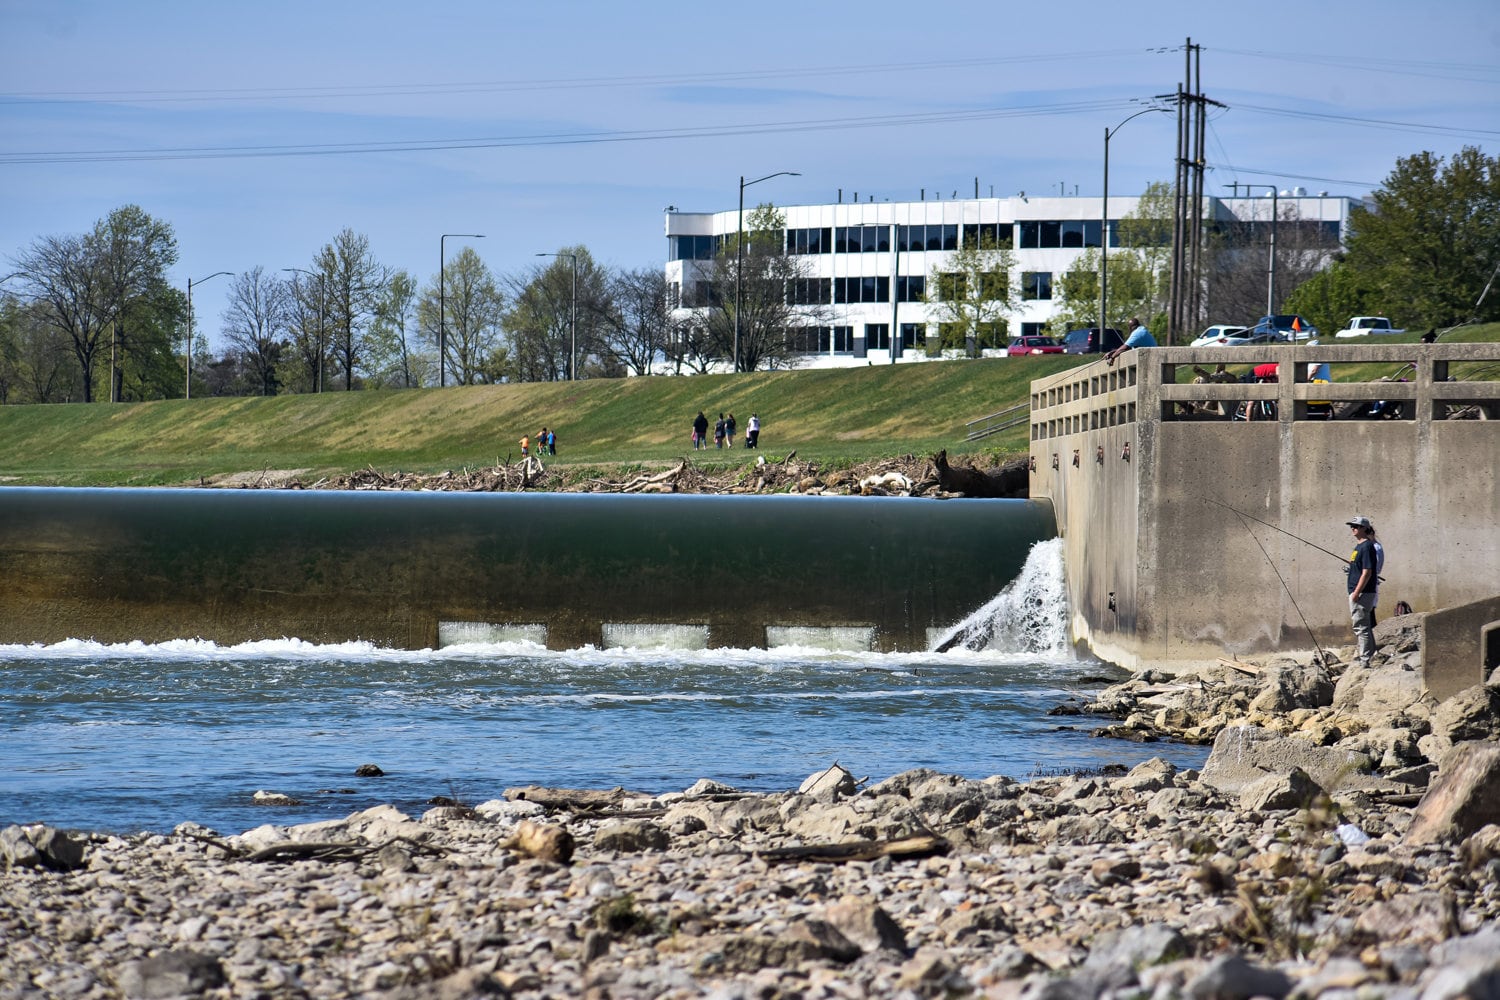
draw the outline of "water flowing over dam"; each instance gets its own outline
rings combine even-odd
[[[364,641],[409,650],[521,638],[555,649],[663,644],[689,648],[801,645],[888,651],[924,650],[1017,578],[1033,543],[1056,535],[1050,503],[1043,501],[809,497],[656,496],[155,489],[2,488],[0,503],[0,643],[51,643],[77,637],[112,642],[203,638],[220,644],[289,637],[317,642]]]

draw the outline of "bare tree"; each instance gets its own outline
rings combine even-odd
[[[635,375],[650,375],[655,363],[662,358],[672,333],[668,282],[661,268],[647,267],[615,273],[610,282],[611,297],[614,307],[600,348]]]
[[[595,262],[585,246],[560,249],[545,266],[536,266],[508,279],[512,304],[504,319],[511,346],[512,376],[521,381],[565,381],[573,371],[576,353],[577,375],[599,374],[601,365],[589,363],[589,358],[599,354],[602,337],[612,313],[608,275]],[[572,324],[576,305],[576,335]],[[576,259],[576,284],[573,276]]]
[[[327,349],[343,375],[345,390],[353,390],[355,372],[362,367],[365,347],[363,338],[383,293],[387,272],[371,254],[367,237],[346,228],[317,255],[315,269],[327,280],[327,305],[330,316],[331,334]]]
[[[276,395],[279,383],[277,371],[288,345],[285,336],[291,322],[293,295],[288,282],[266,273],[261,266],[236,275],[231,287],[229,303],[224,318],[224,333],[226,340],[237,352],[246,375],[256,383],[262,396]]]
[[[90,402],[99,352],[105,343],[105,335],[112,318],[109,308],[109,276],[100,266],[90,240],[83,236],[45,236],[37,239],[17,260],[21,273],[25,275],[32,297],[41,304],[45,320],[68,337],[80,372],[83,401]]]

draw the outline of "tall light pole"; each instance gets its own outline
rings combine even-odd
[[[1279,192],[1277,186],[1264,184],[1249,184],[1244,182],[1233,185],[1236,189],[1242,186],[1248,190],[1253,187],[1264,187],[1270,190],[1272,200],[1268,271],[1268,283],[1266,315],[1274,315],[1276,248]]]
[[[571,259],[572,265],[572,286],[570,312],[570,350],[569,381],[576,380],[576,363],[577,359],[576,336],[576,302],[577,280],[577,254],[565,252],[547,253],[538,252],[535,256],[544,257],[567,257]]]
[[[324,319],[326,312],[326,279],[322,273],[315,274],[304,269],[292,267],[282,268],[284,272],[296,272],[307,276],[318,278],[320,290],[320,305],[317,341],[317,368],[314,374],[314,391],[321,394],[323,379],[324,358],[323,354],[324,334]]]
[[[1127,123],[1133,119],[1152,112],[1167,112],[1168,108],[1150,107],[1136,112],[1122,120],[1113,130],[1107,127],[1104,132],[1103,191],[1101,212],[1100,277],[1099,343],[1103,349],[1105,335],[1104,331],[1107,326],[1107,251],[1109,238],[1108,217],[1109,142],[1112,135],[1116,133]]]
[[[443,234],[440,238],[440,270],[439,274],[440,294],[440,318],[439,355],[440,387],[445,386],[446,338],[445,279],[445,240],[450,237],[459,238],[484,238],[484,234]]]
[[[736,241],[737,260],[736,275],[733,357],[733,371],[738,372],[740,368],[740,348],[742,289],[743,245],[744,240],[743,221],[744,189],[747,187],[778,176],[801,176],[800,172],[780,171],[747,182],[742,174],[739,183],[739,202]]]
[[[235,272],[221,271],[196,280],[189,278],[187,282],[187,335],[185,349],[185,399],[191,399],[191,343],[193,332],[192,291],[194,284],[201,284],[217,276],[233,274]]]

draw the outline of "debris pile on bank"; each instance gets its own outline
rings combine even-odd
[[[296,470],[271,470],[200,479],[199,486],[247,489],[294,489],[376,491],[426,490],[430,491],[497,492],[535,491],[613,493],[735,494],[794,493],[809,495],[919,496],[928,497],[985,496],[1025,496],[1025,475],[1016,478],[1017,462],[1008,463],[1004,470],[979,470],[964,466],[948,467],[945,452],[929,458],[908,455],[864,462],[847,468],[827,468],[814,461],[799,460],[795,451],[778,460],[759,455],[741,465],[700,465],[685,457],[669,469],[594,469],[546,465],[535,455],[516,462],[430,474],[378,470],[370,467],[347,474],[309,480]]]

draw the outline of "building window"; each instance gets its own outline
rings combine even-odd
[[[945,225],[932,224],[926,225],[897,226],[897,251],[941,251],[958,249],[958,239],[959,227],[955,225]]]
[[[964,224],[962,234],[962,245],[967,248],[980,248],[1011,249],[1013,244],[1013,225],[1009,223],[982,223],[978,224]]]
[[[682,304],[681,287],[681,283],[673,281],[668,283],[667,292],[667,309],[673,309],[680,308]]]
[[[1047,328],[1047,324],[1040,322],[1023,322],[1021,325],[1021,336],[1036,336],[1045,335]]]
[[[888,324],[865,324],[865,344],[866,350],[889,350],[891,342],[890,333],[890,328]]]
[[[833,252],[832,229],[826,228],[815,228],[790,229],[786,231],[786,250],[788,254],[802,255],[807,254],[817,254]]]
[[[853,352],[853,328],[849,326],[811,326],[795,328],[789,336],[789,346],[794,352],[806,354],[849,354]]]
[[[834,231],[834,251],[840,253],[885,252],[890,250],[890,226],[884,225],[838,227]]]
[[[902,348],[917,348],[920,338],[925,337],[925,324],[903,323],[900,325]]]
[[[1022,300],[1050,300],[1052,296],[1052,272],[1022,272]]]
[[[924,301],[925,293],[925,276],[902,276],[897,278],[897,302],[917,302]]]
[[[883,302],[890,302],[890,279],[886,277],[847,277],[833,279],[834,302],[840,304]]]
[[[794,279],[787,282],[787,305],[820,305],[829,304],[831,297],[832,279],[824,278],[809,278],[805,279]]]
[[[715,257],[716,236],[671,236],[669,240],[669,260],[711,260]]]

